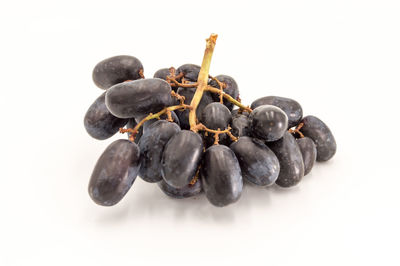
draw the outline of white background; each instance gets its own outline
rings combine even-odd
[[[1,168],[0,201],[0,265],[310,265],[399,265],[400,211],[399,139],[400,7],[398,1],[338,0],[332,1],[36,1],[0,1],[1,36],[0,47]],[[302,104],[305,114],[314,114],[325,121],[336,136],[339,151],[331,161],[318,165],[297,187],[287,190],[246,187],[239,202],[226,208],[212,207],[203,196],[185,200],[168,199],[156,185],[146,183],[138,178],[126,197],[117,206],[106,208],[95,205],[88,196],[87,185],[94,164],[106,146],[121,135],[101,142],[88,137],[83,126],[83,117],[88,107],[101,92],[91,81],[91,71],[98,61],[113,55],[128,54],[138,57],[143,63],[146,76],[150,77],[160,68],[190,63],[201,64],[206,39],[212,31],[219,34],[211,68],[211,74],[227,74],[233,76],[239,85],[243,102],[249,104],[259,96],[278,95],[294,98]]]

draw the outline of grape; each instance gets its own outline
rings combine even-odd
[[[228,108],[222,104],[217,102],[213,102],[213,103],[208,104],[204,109],[202,113],[202,118],[200,121],[206,126],[211,129],[217,130],[219,128],[222,130],[228,127],[229,123],[231,122],[232,118],[231,114]]]
[[[207,128],[215,130],[219,129],[223,130],[228,127],[232,119],[231,113],[227,107],[222,104],[217,102],[214,102],[207,105],[204,109],[202,115],[202,119],[200,120]],[[230,140],[225,133],[219,135],[219,139],[221,144],[228,145]],[[213,144],[214,140],[213,134],[209,134],[205,137],[206,141],[208,147]]]
[[[295,127],[293,126],[299,125],[298,124],[302,118],[303,114],[302,108],[298,102],[292,99],[276,96],[266,96],[268,97],[263,97],[258,99],[251,104],[251,108],[254,109],[262,105],[273,105],[278,107],[283,110],[286,114],[288,118],[288,128]]]
[[[155,78],[164,79],[162,80],[167,80],[167,76],[170,76],[171,74],[171,73],[169,68],[163,68],[161,69],[160,69],[154,73],[153,77]]]
[[[197,117],[200,121],[202,118],[202,112],[205,107],[209,104],[213,102],[212,95],[208,92],[204,92],[201,100],[198,106],[197,105],[196,114]],[[181,128],[184,129],[190,129],[189,118],[189,110],[187,109],[185,110],[177,110],[176,113],[179,119]],[[188,105],[190,105],[191,102],[193,97],[196,90],[196,88],[186,88],[180,87],[177,91],[178,94],[185,97],[185,99],[184,103]]]
[[[184,64],[177,69],[176,74],[176,75],[180,75],[178,74],[182,73],[184,74],[184,78],[190,81],[197,82],[199,73],[200,71],[200,66],[192,64]]]
[[[271,141],[275,141],[281,138],[286,131],[287,127],[288,120],[287,116],[280,108],[270,105],[263,105],[254,109],[250,116],[249,115],[252,134],[256,137],[264,140],[269,142]]]
[[[171,87],[166,81],[159,79],[142,79],[134,81],[121,83],[114,86],[107,90],[106,97],[106,103],[107,107],[113,115],[122,118],[140,117],[151,113],[155,113],[172,103],[171,92]]]
[[[289,132],[285,131],[284,136],[280,140],[273,142],[268,143],[268,145],[278,158],[280,166],[280,172],[276,184],[282,187],[290,187],[295,185],[299,183],[304,175],[304,167],[302,155],[299,147],[295,139]]]
[[[231,144],[230,147],[235,154],[239,162],[242,172],[243,177],[250,181],[250,182],[260,186],[267,186],[273,184],[277,179],[279,174],[280,168],[279,161],[275,155],[262,141],[248,137],[241,137],[238,141]]]
[[[161,190],[167,195],[174,198],[181,199],[191,197],[200,194],[202,190],[201,180],[197,180],[197,181],[194,185],[189,184],[185,186],[182,188],[175,188],[169,185],[163,180],[159,182],[158,181],[158,185]]]
[[[140,167],[140,153],[139,148],[136,144],[129,141],[120,139],[113,142],[108,146],[98,160],[92,174],[89,184],[89,194],[95,203],[105,206],[111,206],[117,204],[129,190],[136,178]]]
[[[92,75],[94,83],[101,89],[107,89],[116,84],[129,80],[135,80],[141,78],[139,71],[143,69],[142,63],[136,58],[132,56],[122,55],[108,58],[98,63],[95,67]]]
[[[233,98],[237,100],[239,96],[239,91],[238,86],[236,82],[232,77],[225,75],[219,75],[215,77],[215,78],[222,82],[226,84],[226,88],[222,90]],[[223,102],[223,104],[228,107],[229,110],[232,110],[234,106],[231,102],[227,101],[224,97]],[[212,87],[219,88],[220,88],[217,82],[213,80],[212,79],[209,83]],[[219,102],[220,100],[219,95],[217,94],[213,94],[214,100],[215,101]]]
[[[143,134],[144,129],[142,128],[144,127],[140,127],[137,134],[136,135],[134,141],[135,143],[139,143],[140,140]],[[130,128],[133,129],[137,124],[136,120],[134,119],[136,118],[131,118],[130,120],[129,118],[128,124],[127,122],[126,128]],[[130,137],[131,133],[128,133],[128,138]]]
[[[226,146],[222,145],[214,145],[207,149],[204,155],[202,166],[200,171],[201,173],[202,183],[207,199],[214,205],[220,207],[228,205],[237,201],[240,197],[243,186],[241,171],[238,161],[233,151]]]
[[[166,145],[162,157],[162,168],[161,168],[163,179],[171,186],[177,188],[182,188],[189,184],[196,172],[202,156],[203,148],[203,143],[200,135],[188,130],[182,130],[171,138]]]
[[[128,122],[128,120],[115,117],[115,116],[110,113],[105,104],[105,93],[101,94],[89,108],[84,118],[84,125],[89,135],[96,139],[103,140],[111,137],[122,127]]]
[[[304,175],[306,175],[311,171],[316,160],[317,154],[316,146],[312,139],[311,139],[307,137],[303,137],[305,138],[296,139],[298,145],[302,154],[303,161],[304,165]]]
[[[139,172],[139,176],[144,180],[148,182],[158,182],[162,180],[161,171],[161,164],[162,154],[165,146],[171,137],[180,131],[180,127],[174,123],[169,122],[164,120],[159,120],[149,126],[140,140],[139,145],[140,150],[141,154],[141,168]]]
[[[304,124],[300,131],[306,136],[312,139],[316,145],[317,151],[317,161],[326,161],[330,159],[335,155],[337,147],[335,139],[333,135],[327,125],[315,116],[307,116],[300,122]]]
[[[232,130],[232,134],[237,137],[247,136],[251,136],[251,130],[250,121],[249,117],[244,114],[237,114],[233,116],[231,126]]]

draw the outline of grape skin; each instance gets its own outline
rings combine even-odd
[[[163,180],[159,182],[158,181],[158,185],[161,190],[168,196],[173,198],[180,199],[192,197],[201,193],[202,189],[201,180],[197,180],[197,181],[194,185],[189,184],[182,188],[175,188],[169,185]]]
[[[170,76],[171,73],[169,68],[163,68],[161,69],[160,69],[154,73],[153,78],[157,78],[165,80],[167,80],[167,76]]]
[[[123,118],[142,117],[151,113],[155,113],[166,107],[171,105],[172,101],[171,94],[171,87],[166,81],[159,79],[142,79],[134,81],[121,83],[114,86],[107,90],[106,95],[106,105],[112,114],[118,117]]]
[[[303,161],[304,165],[304,175],[307,175],[312,169],[316,160],[317,154],[316,146],[313,140],[307,137],[303,137],[305,138],[296,139],[296,141],[299,147],[302,154]]]
[[[177,133],[181,130],[179,126],[174,123],[169,122],[164,120],[159,120],[149,126],[148,130],[146,130],[139,143],[139,146],[141,154],[141,168],[139,172],[139,176],[145,181],[153,183],[158,182],[162,180],[161,170],[161,166],[162,154],[165,146],[171,137]]]
[[[207,128],[215,130],[222,130],[226,129],[231,122],[232,118],[230,110],[226,106],[218,102],[214,102],[207,105],[204,109],[202,113],[202,119],[200,120]],[[220,144],[229,145],[230,141],[229,137],[225,133],[219,135]],[[214,138],[213,134],[208,134],[205,138],[207,146],[211,146],[214,142]]]
[[[250,119],[251,129],[253,136],[266,141],[275,141],[279,139],[283,136],[287,129],[288,121],[287,115],[279,108],[275,106],[269,105],[263,105],[256,108],[252,112],[249,117]]]
[[[300,130],[304,135],[312,139],[316,145],[317,151],[317,161],[326,161],[330,159],[335,155],[337,147],[335,139],[331,131],[325,123],[318,118],[314,116],[305,116],[301,122],[303,126]]]
[[[117,204],[126,194],[136,179],[140,166],[140,154],[139,147],[134,143],[127,140],[120,139],[113,142],[108,146],[98,160],[92,174],[88,188],[89,194],[95,203],[104,206],[111,206]]]
[[[196,82],[198,79],[199,74],[200,70],[200,66],[193,64],[185,64],[181,66],[176,70],[176,75],[178,75],[181,73],[183,73],[186,80],[193,81],[191,82]]]
[[[85,128],[89,135],[96,139],[103,140],[109,138],[119,131],[119,128],[123,127],[127,124],[128,120],[116,117],[110,113],[105,104],[105,92],[99,96],[89,108],[85,115],[84,120],[84,124]]]
[[[277,141],[267,143],[268,147],[274,152],[279,161],[280,167],[280,171],[276,184],[282,187],[289,187],[297,185],[300,182],[304,175],[304,165],[302,155],[299,147],[294,137],[289,132],[285,131],[285,133],[283,137]]]
[[[272,105],[278,107],[283,110],[286,114],[288,118],[288,128],[291,128],[299,124],[300,120],[302,119],[303,113],[302,108],[298,102],[292,99],[276,96],[266,96],[268,97],[263,97],[256,100],[251,104],[251,108],[254,109],[262,105]]]
[[[98,63],[95,67],[93,71],[92,76],[94,82],[99,88],[103,89],[107,89],[116,84],[129,80],[135,80],[141,78],[138,71],[143,70],[143,66],[141,62],[136,58],[132,56],[122,55],[108,58]]]
[[[166,145],[162,157],[162,166],[161,170],[163,179],[171,186],[175,188],[182,188],[189,184],[195,174],[200,163],[203,151],[203,142],[199,134],[193,132],[188,130],[182,130],[173,136]]]
[[[250,121],[249,117],[244,114],[237,114],[233,116],[231,124],[232,132],[233,135],[237,137],[250,136],[251,136],[251,128]]]
[[[240,198],[243,187],[243,180],[239,163],[233,151],[226,146],[222,145],[214,145],[207,149],[203,157],[202,167],[200,168],[203,189],[209,202],[215,206],[220,207],[226,206],[235,202]]]
[[[280,169],[280,165],[278,159],[275,155],[262,141],[248,137],[241,137],[238,141],[231,144],[230,147],[235,154],[239,162],[242,172],[243,177],[252,183],[261,186],[267,186],[273,184],[277,180],[279,173]]]
[[[232,77],[225,75],[219,75],[214,78],[218,79],[221,82],[226,84],[226,88],[223,89],[224,92],[229,95],[233,98],[237,100],[239,95],[239,90],[238,86],[236,82]],[[224,98],[223,103],[231,112],[234,106],[231,102],[230,102]],[[210,86],[214,87],[219,89],[220,88],[218,84],[215,80],[211,80],[209,83]],[[220,100],[219,95],[217,94],[213,94],[214,101],[215,101],[219,102]]]

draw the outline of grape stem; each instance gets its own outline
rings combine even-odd
[[[204,124],[200,123],[199,123],[193,128],[197,131],[194,132],[196,132],[200,130],[215,134],[214,136],[215,138],[215,143],[213,144],[218,144],[219,139],[217,135],[226,133],[232,140],[232,141],[236,141],[239,139],[231,133],[231,129],[230,125],[229,127],[223,130],[217,129],[219,130],[215,130],[207,128]]]
[[[158,112],[154,114],[151,113],[139,122],[133,129],[131,128],[123,129],[125,128],[120,128],[120,133],[131,133],[129,140],[133,142],[135,139],[137,133],[140,128],[145,122],[150,120],[153,119],[160,119],[160,116],[166,113],[167,113],[168,117],[168,120],[172,120],[171,114],[170,112],[175,110],[182,109],[182,110],[187,109],[191,109],[191,106],[184,104],[179,104],[181,105],[170,106],[165,108]]]
[[[211,86],[207,86],[205,90],[208,91],[222,95],[222,97],[226,99],[226,100],[239,107],[240,109],[250,113],[251,111],[252,113],[252,109],[248,106],[243,105],[242,103],[232,97],[228,94],[224,92],[220,89]]]
[[[299,138],[303,138],[305,137],[303,133],[299,130],[304,126],[304,123],[300,123],[295,129],[289,129],[288,132],[292,134],[296,134],[296,133],[301,137]]]
[[[195,93],[190,104],[191,108],[189,114],[189,121],[190,127],[192,131],[197,132],[196,127],[197,122],[196,111],[197,107],[202,99],[203,93],[208,86],[209,72],[211,60],[218,35],[216,34],[211,34],[209,38],[206,41],[206,48],[204,54],[203,60],[197,81],[198,85]]]

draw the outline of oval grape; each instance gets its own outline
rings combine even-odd
[[[316,146],[313,140],[307,137],[303,137],[305,138],[296,139],[298,145],[302,154],[303,161],[304,165],[304,175],[307,175],[312,169],[316,160],[317,154]]]
[[[263,105],[254,109],[250,116],[249,115],[250,121],[252,134],[256,137],[264,140],[268,142],[275,141],[281,138],[287,130],[288,120],[287,115],[279,108],[275,106],[269,105]]]
[[[142,79],[134,81],[121,83],[114,86],[107,90],[106,97],[106,103],[107,107],[113,115],[122,118],[142,117],[151,113],[155,113],[172,104],[171,91],[171,87],[166,81],[159,79]]]
[[[206,196],[210,203],[216,206],[221,207],[234,203],[240,198],[243,187],[243,180],[239,163],[233,151],[226,146],[222,145],[214,145],[207,149],[204,155],[202,166],[200,170],[203,188],[205,192]]]
[[[166,145],[162,157],[162,168],[161,168],[163,179],[171,186],[177,188],[182,188],[189,184],[196,172],[202,156],[203,150],[203,142],[199,134],[193,132],[188,130],[182,130],[171,138]]]
[[[275,155],[262,141],[248,137],[241,137],[238,141],[231,144],[230,147],[235,154],[239,162],[242,172],[243,177],[250,181],[252,183],[261,186],[267,186],[273,184],[277,179],[279,174],[280,168],[279,161]]]
[[[185,64],[181,66],[176,70],[176,75],[178,75],[181,73],[185,74],[184,75],[184,78],[190,81],[196,82],[198,80],[198,76],[200,71],[200,66],[192,64]]]
[[[105,93],[102,93],[89,108],[84,118],[84,124],[85,128],[89,135],[96,139],[103,140],[109,138],[119,131],[119,128],[123,127],[127,124],[128,120],[116,117],[110,113],[105,104]]]
[[[126,194],[136,179],[140,166],[140,153],[139,148],[136,144],[129,141],[120,139],[115,141],[108,146],[98,160],[92,174],[88,187],[89,194],[95,203],[104,206],[111,206],[117,204]]]
[[[317,161],[326,161],[330,159],[335,155],[337,147],[335,139],[331,131],[325,123],[318,118],[314,116],[305,116],[301,122],[303,126],[300,130],[304,135],[310,138],[314,141],[317,149]]]
[[[303,114],[302,108],[298,102],[292,99],[283,97],[275,96],[266,96],[268,97],[263,97],[258,99],[251,104],[251,108],[254,109],[262,105],[271,105],[276,106],[283,110],[286,114],[288,118],[288,128],[290,128],[298,125],[302,118]]]
[[[92,75],[94,83],[101,89],[107,89],[116,84],[121,83],[128,80],[135,80],[141,78],[141,75],[138,73],[142,70],[143,72],[143,65],[136,57],[123,55],[108,58],[98,63],[95,67]]]
[[[302,155],[299,147],[294,137],[290,133],[286,131],[283,137],[277,141],[268,143],[268,145],[278,158],[280,166],[280,171],[276,184],[282,187],[289,187],[297,185],[300,182],[304,175],[304,165]]]

